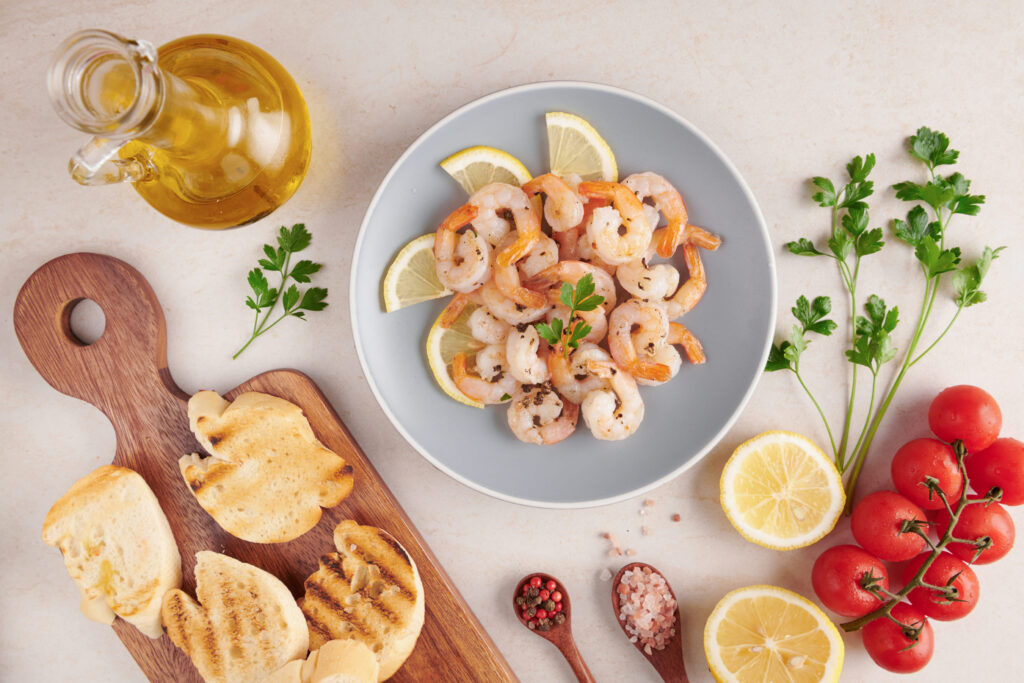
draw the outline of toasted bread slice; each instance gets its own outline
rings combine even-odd
[[[362,641],[352,640],[332,640],[310,653],[306,660],[293,660],[263,681],[263,683],[377,683],[379,674],[379,665],[373,652]]]
[[[323,508],[337,506],[350,492],[353,485],[353,469],[341,457],[324,447],[317,439],[299,407],[283,399],[256,392],[243,393],[230,404],[213,391],[200,391],[189,400],[188,409],[190,426],[197,439],[212,457],[206,458],[194,453],[178,460],[182,475],[201,506],[229,533],[244,540],[262,543],[288,542],[310,530],[321,518]]]
[[[338,552],[321,556],[319,569],[305,581],[305,596],[298,601],[309,625],[311,647],[318,648],[331,639],[353,639],[365,643],[374,653],[380,665],[378,680],[383,681],[393,675],[413,650],[425,618],[423,587],[415,563],[398,541],[385,531],[371,526],[362,526],[351,520],[344,520],[335,528],[334,539]]]
[[[61,549],[68,572],[77,584],[82,596],[81,610],[88,618],[110,625],[116,614],[151,638],[162,636],[160,606],[164,593],[181,585],[181,559],[172,531],[155,495],[142,477],[131,469],[106,464],[74,483],[68,492],[55,503],[45,518],[42,533],[43,541]]]
[[[287,587],[276,577],[254,566],[211,551],[201,551],[196,554],[195,574],[198,603],[183,591],[175,589],[164,595],[162,614],[167,634],[175,645],[188,655],[204,680],[210,683],[248,683],[261,680],[291,660],[304,656],[308,648],[308,633],[302,614]]]

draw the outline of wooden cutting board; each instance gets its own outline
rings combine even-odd
[[[297,597],[303,594],[303,580],[317,569],[319,556],[334,551],[332,532],[338,521],[349,519],[386,529],[401,542],[419,567],[426,596],[426,620],[414,652],[391,681],[511,681],[516,677],[375,469],[313,381],[296,370],[275,370],[259,375],[226,393],[228,400],[245,391],[259,391],[284,398],[302,407],[318,438],[354,468],[355,485],[352,494],[338,506],[325,511],[317,527],[289,543],[263,545],[240,540],[223,531],[198,504],[182,479],[177,462],[182,455],[201,450],[189,430],[186,412],[187,395],[176,386],[167,367],[165,319],[155,293],[137,270],[117,259],[100,254],[78,253],[58,257],[39,268],[24,284],[15,303],[14,324],[22,348],[39,373],[58,391],[94,404],[111,420],[118,444],[113,464],[139,471],[153,489],[169,521],[181,552],[184,590],[194,595],[194,560],[197,550],[215,550],[257,566],[279,577]],[[146,675],[153,681],[198,682],[202,680],[188,658],[164,636],[152,641],[118,618],[113,627]],[[70,330],[70,311],[84,298],[97,302],[107,321],[102,336],[91,345],[82,344]]]

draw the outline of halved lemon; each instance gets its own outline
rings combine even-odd
[[[434,233],[419,236],[401,249],[389,267],[383,282],[383,297],[386,312],[391,312],[410,305],[451,295],[453,292],[445,287],[437,277],[433,252]]]
[[[724,596],[711,613],[704,630],[704,647],[708,665],[715,680],[740,683],[771,681],[802,683],[839,680],[844,658],[844,644],[838,630],[821,610],[806,598],[785,589],[773,586],[761,585],[737,589]]]
[[[530,180],[531,175],[526,167],[516,158],[504,151],[489,146],[474,146],[453,154],[440,163],[441,168],[451,175],[467,193],[471,195],[484,186],[493,182],[502,182],[519,186]]]
[[[832,461],[810,440],[798,434],[780,431],[769,431],[755,437],[737,447],[723,469],[720,483],[722,507],[733,526],[747,539],[759,545],[778,550],[788,550],[807,546],[819,540],[833,529],[845,504],[844,489],[841,478]]]
[[[436,382],[446,394],[463,404],[482,409],[485,404],[466,395],[459,390],[452,377],[452,362],[455,355],[460,352],[465,352],[471,361],[477,352],[486,345],[473,338],[468,325],[469,316],[478,306],[472,303],[467,305],[451,328],[445,328],[440,325],[443,312],[431,327],[426,342],[426,353],[429,365]]]
[[[585,181],[618,181],[618,173],[614,154],[609,146],[590,123],[578,116],[563,112],[548,112],[546,118],[550,169],[552,173],[563,177],[570,174],[575,174]]]

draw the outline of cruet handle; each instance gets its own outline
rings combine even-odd
[[[152,165],[134,157],[123,159],[118,157],[118,152],[129,140],[114,140],[97,137],[93,137],[73,155],[69,163],[69,171],[73,179],[81,185],[90,186],[149,180],[155,176],[156,170]]]

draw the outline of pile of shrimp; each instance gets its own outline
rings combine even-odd
[[[702,344],[678,319],[694,308],[708,287],[699,249],[716,250],[721,238],[688,222],[687,209],[679,192],[662,176],[647,171],[626,177],[622,182],[581,182],[578,176],[540,175],[520,187],[502,183],[487,184],[445,219],[437,229],[433,249],[439,281],[456,293],[442,315],[441,324],[450,328],[471,303],[476,305],[467,319],[473,337],[484,345],[475,355],[475,368],[463,352],[453,358],[452,378],[462,393],[485,404],[508,403],[508,424],[517,438],[531,444],[554,444],[574,433],[580,416],[596,439],[621,440],[635,433],[644,418],[644,404],[637,385],[662,385],[678,373],[683,361],[678,346],[691,364],[706,362]],[[575,349],[565,349],[562,341],[552,347],[539,334],[533,323],[559,318],[568,326],[569,309],[559,301],[562,282],[573,286],[588,273],[604,302],[593,311],[577,313],[592,328]],[[684,282],[672,258],[679,252],[687,269]]]

